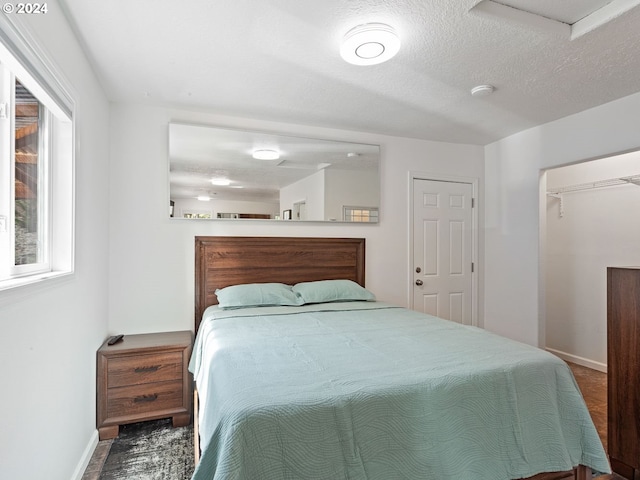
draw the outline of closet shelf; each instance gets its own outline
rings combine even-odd
[[[616,178],[566,186],[547,190],[547,196],[559,199],[559,214],[561,218],[564,217],[564,213],[563,194],[576,192],[593,189],[632,184],[640,187],[640,174],[626,177],[620,177]]]
[[[552,196],[586,190],[629,184],[634,184],[640,187],[640,174],[627,177],[622,177],[598,181],[567,186],[547,190],[547,195]]]

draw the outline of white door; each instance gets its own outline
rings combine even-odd
[[[472,202],[473,186],[469,183],[413,179],[413,190],[413,309],[419,311],[464,324],[473,325],[473,273],[473,225]]]
[[[306,201],[301,201],[303,202],[298,202],[293,204],[293,219],[296,220],[305,220],[307,219],[306,214]]]

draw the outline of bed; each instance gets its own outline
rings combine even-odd
[[[197,411],[195,416],[199,458],[192,480],[410,479],[469,480],[591,478],[591,470],[610,473],[606,454],[567,364],[548,353],[486,332],[374,300],[365,288],[365,240],[349,238],[234,237],[196,237],[196,342],[190,365],[196,384]],[[219,308],[216,290],[226,306],[236,307],[228,293],[249,284],[294,285],[295,300],[282,302],[244,303],[242,308]]]

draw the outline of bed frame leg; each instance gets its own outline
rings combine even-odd
[[[590,480],[592,477],[592,473],[591,468],[581,465],[579,465],[575,470],[575,480]]]

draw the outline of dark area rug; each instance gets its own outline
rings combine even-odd
[[[170,418],[156,421],[144,422],[121,426],[119,435],[113,442],[99,478],[103,480],[189,480],[194,470],[193,426],[173,428]]]

